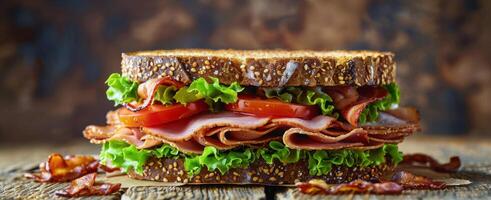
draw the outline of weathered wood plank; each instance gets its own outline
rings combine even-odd
[[[66,198],[56,196],[54,191],[60,190],[68,186],[68,183],[39,183],[23,178],[21,172],[14,172],[16,173],[4,174],[0,174],[0,199],[47,199],[54,200],[59,199],[61,200]],[[120,199],[121,193],[125,191],[119,191],[121,192],[112,195],[104,196],[90,197],[74,198],[77,199],[97,199],[101,200]]]
[[[180,186],[178,187],[131,187],[123,194],[122,199],[136,199],[140,200],[147,199],[211,199],[232,200],[247,199],[254,200],[265,199],[264,187],[254,186],[256,187],[243,187],[221,186]]]
[[[306,199],[317,200],[329,198],[330,199],[375,199],[379,200],[392,199],[446,199],[491,199],[491,164],[478,166],[474,165],[466,167],[460,172],[454,175],[455,178],[460,178],[473,181],[473,183],[467,186],[450,187],[444,190],[414,190],[404,191],[403,195],[332,195],[328,196],[322,195],[306,195],[293,188],[287,189],[286,191],[277,193],[275,197],[279,200],[294,199]]]

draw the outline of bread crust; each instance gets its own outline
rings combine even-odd
[[[322,179],[329,183],[335,184],[347,182],[357,179],[368,180],[376,180],[393,169],[393,166],[384,164],[377,166],[361,168],[356,166],[352,167],[344,167],[333,165],[331,170],[327,175],[317,176],[310,176],[306,160],[290,164],[283,164],[276,161],[272,164],[267,164],[261,159],[255,161],[246,168],[237,168],[231,169],[223,175],[218,170],[211,172],[203,168],[200,173],[192,177],[188,176],[184,168],[183,159],[175,159],[167,158],[159,159],[152,156],[144,167],[144,171],[142,175],[138,175],[133,171],[129,171],[128,175],[133,178],[143,180],[148,180],[172,183],[203,184],[248,184],[271,185],[291,185],[297,182],[302,182],[314,179]]]
[[[394,54],[389,52],[365,51],[297,51],[273,50],[217,50],[195,49],[184,49],[180,50],[166,50],[123,53],[121,63],[123,76],[128,77],[134,81],[143,82],[149,79],[166,76],[170,76],[177,80],[187,84],[200,77],[218,77],[223,84],[229,84],[235,81],[244,86],[282,87],[287,86],[325,86],[348,85],[360,86],[367,85],[385,85],[396,81],[396,64],[394,60]]]

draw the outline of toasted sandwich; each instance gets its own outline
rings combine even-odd
[[[115,109],[106,114],[106,126],[89,125],[82,133],[92,143],[101,144],[100,162],[113,167],[118,167],[132,178],[173,183],[202,184],[253,184],[274,185],[291,184],[312,179],[322,179],[329,183],[342,183],[357,179],[374,180],[391,171],[403,159],[397,145],[408,136],[420,130],[418,112],[414,109],[399,105],[400,91],[396,81],[396,65],[393,54],[389,52],[361,51],[296,51],[274,50],[219,50],[185,49],[122,53],[122,73],[111,74],[107,80],[107,99],[114,102]]]

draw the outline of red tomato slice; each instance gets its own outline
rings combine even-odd
[[[263,99],[246,96],[239,96],[238,101],[232,104],[227,104],[225,107],[226,109],[231,111],[252,114],[258,116],[282,117],[303,118],[311,118],[319,114],[319,109],[315,106],[308,106],[290,103],[286,103],[276,99]]]
[[[191,116],[204,111],[208,109],[208,105],[202,101],[196,101],[198,102],[189,103],[186,105],[179,104],[169,105],[159,105],[157,104],[151,105],[144,109],[136,112],[131,111],[125,108],[118,111],[119,120],[127,127],[145,127],[154,126],[167,123]]]

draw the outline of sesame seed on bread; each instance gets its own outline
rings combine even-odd
[[[127,173],[131,178],[172,183],[201,184],[248,184],[271,185],[292,185],[298,182],[302,182],[314,179],[321,179],[331,184],[335,184],[349,182],[357,179],[368,180],[376,180],[393,170],[394,166],[389,164],[383,164],[376,166],[367,167],[353,166],[352,167],[333,165],[331,170],[327,175],[315,176],[309,174],[308,164],[307,160],[294,163],[284,164],[280,162],[276,161],[271,164],[266,163],[260,159],[252,163],[248,167],[242,168],[234,168],[223,174],[218,171],[208,171],[205,167],[199,173],[193,176],[189,176],[184,169],[184,159],[163,158],[159,159],[151,156],[143,168],[144,170],[142,174],[138,174],[131,170]]]
[[[347,85],[361,86],[366,85],[383,85],[395,82],[396,70],[396,64],[393,58],[394,54],[389,52],[367,51],[312,51],[306,50],[298,51],[276,50],[216,50],[194,49],[180,49],[178,50],[164,50],[123,53],[121,62],[123,75],[135,81],[142,82],[152,78],[170,76],[179,81],[189,83],[200,77],[218,77],[221,83],[229,84],[235,81],[244,86],[282,87],[287,86],[324,86]]]

